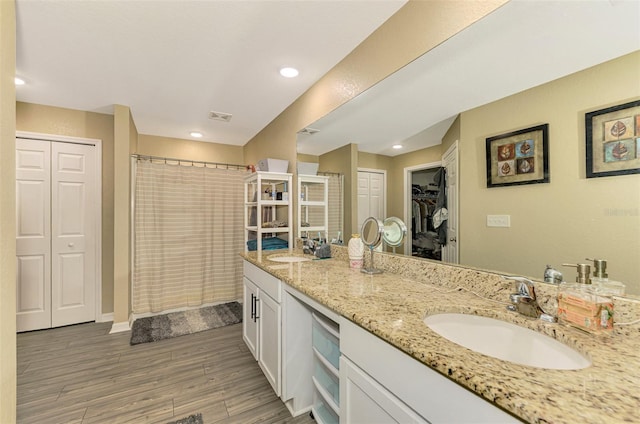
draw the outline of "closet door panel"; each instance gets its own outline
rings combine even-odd
[[[54,143],[52,150],[52,224],[52,323],[53,327],[75,323],[95,320],[95,252],[93,248],[95,239],[95,205],[93,190],[95,173],[91,166],[95,149],[94,146],[65,143]]]
[[[37,140],[16,139],[16,291],[17,298],[16,309],[16,323],[17,331],[27,331],[51,327],[51,291],[50,280],[51,276],[50,215],[50,143]]]

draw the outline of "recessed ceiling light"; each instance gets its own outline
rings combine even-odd
[[[190,131],[190,136],[196,138],[202,138],[203,136],[204,135],[200,132],[196,131],[192,131],[191,133]]]
[[[25,85],[25,81],[23,79],[16,77],[14,77],[14,82],[16,86]]]
[[[284,77],[289,78],[293,78],[299,75],[299,71],[297,69],[290,67],[285,67],[280,69],[280,74]]]
[[[402,149],[403,147],[403,145],[399,144],[395,144],[391,147],[394,149]]]

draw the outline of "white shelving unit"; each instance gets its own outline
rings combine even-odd
[[[319,232],[325,240],[328,240],[328,176],[306,175],[298,175],[297,179],[298,183],[298,188],[297,192],[299,196],[297,204],[298,229],[297,233],[298,237],[307,236],[312,239]],[[310,226],[302,226],[303,223],[308,223]]]
[[[323,424],[338,424],[340,415],[340,394],[339,390],[340,384],[339,373],[340,349],[339,324],[313,311],[312,316],[312,345],[314,368],[312,379],[314,387],[314,396],[312,410],[317,422]]]
[[[245,238],[245,250],[248,250],[249,235],[254,232],[257,238],[257,250],[262,251],[263,234],[270,234],[274,237],[287,232],[288,247],[293,248],[292,214],[291,201],[292,174],[258,171],[246,177],[244,187],[244,216]],[[271,209],[271,221],[277,221],[286,222],[286,226],[278,227],[263,227],[263,211],[267,208]],[[282,198],[278,199],[277,193],[281,193]],[[266,196],[265,190],[273,195]]]

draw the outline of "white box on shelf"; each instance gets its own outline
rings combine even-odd
[[[317,173],[319,165],[318,163],[304,162],[297,162],[297,174],[302,175],[317,175]]]
[[[268,159],[263,159],[258,161],[258,167],[260,171],[286,173],[288,169],[288,160],[275,159],[271,158],[266,158]]]

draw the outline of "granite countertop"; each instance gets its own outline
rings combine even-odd
[[[617,327],[609,332],[591,335],[571,327],[534,320],[506,310],[510,286],[495,274],[394,255],[376,255],[376,265],[386,270],[383,274],[369,275],[350,269],[343,250],[331,247],[334,258],[293,263],[280,263],[269,260],[270,255],[285,255],[289,252],[246,252],[243,257],[306,295],[345,317],[468,389],[524,421],[535,423],[592,423],[639,422],[640,415],[640,325]],[[544,333],[566,343],[592,360],[592,366],[581,370],[553,370],[530,367],[496,359],[470,350],[447,340],[428,328],[423,322],[424,316],[439,312],[460,312],[498,318]]]

